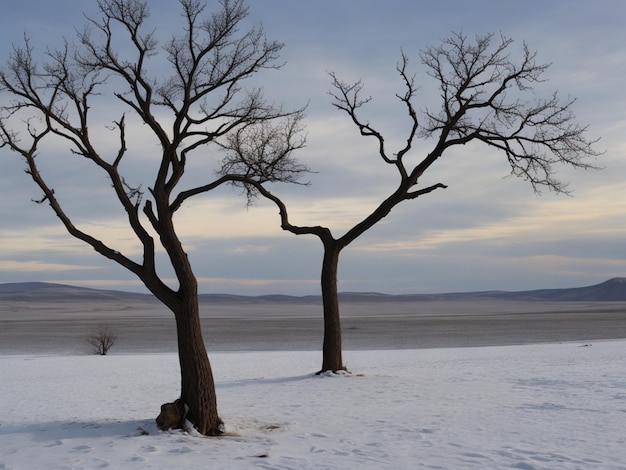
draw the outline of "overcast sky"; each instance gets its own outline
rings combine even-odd
[[[408,123],[395,95],[403,90],[395,67],[403,49],[420,88],[414,106],[437,105],[436,83],[424,73],[418,52],[457,31],[472,35],[499,32],[538,51],[538,61],[552,64],[538,94],[558,90],[562,97],[577,97],[574,110],[580,123],[589,125],[589,138],[601,138],[596,148],[606,152],[594,163],[604,167],[600,172],[559,168],[559,178],[570,183],[571,197],[546,192],[537,196],[528,183],[510,176],[505,157],[476,144],[461,148],[445,156],[427,173],[425,183],[445,183],[448,188],[398,206],[384,220],[343,251],[339,269],[339,290],[408,293],[577,287],[626,275],[626,56],[626,3],[621,0],[457,1],[438,2],[347,0],[286,1],[267,0],[250,2],[250,22],[262,23],[269,38],[284,42],[284,69],[260,74],[251,85],[264,86],[266,97],[289,107],[307,106],[308,143],[297,156],[317,173],[307,176],[310,186],[277,186],[272,189],[286,201],[293,224],[329,226],[337,237],[369,213],[398,183],[393,169],[379,161],[375,141],[361,138],[348,119],[330,106],[328,71],[333,71],[346,82],[362,79],[372,100],[368,120],[400,147]],[[200,291],[246,294],[282,293],[300,295],[318,293],[322,250],[318,238],[281,232],[276,207],[263,201],[248,209],[238,190],[224,189],[201,196],[188,203],[175,218],[200,282]],[[30,202],[41,197],[16,155],[0,149],[0,282],[46,281],[100,288],[143,290],[132,275],[66,234],[48,206]],[[123,215],[106,204],[112,194],[105,179],[69,162],[64,148],[53,148],[39,156],[79,225],[123,252],[136,257],[138,247],[128,238]],[[73,36],[73,27],[83,25],[82,11],[94,12],[95,1],[63,0],[3,0],[0,18],[0,60],[4,63],[12,44],[28,33],[38,51]],[[174,1],[150,1],[151,21],[161,37],[167,38],[179,23]],[[147,163],[155,147],[144,142],[128,142],[140,165]],[[102,112],[101,121],[91,125],[92,132],[101,132],[103,145],[107,145],[107,122],[120,116],[107,116],[106,110],[91,109],[92,114]],[[433,141],[423,141],[414,147],[415,159],[425,155]]]

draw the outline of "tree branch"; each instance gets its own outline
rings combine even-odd
[[[543,75],[550,65],[536,63],[536,53],[530,51],[525,43],[522,48],[522,58],[518,63],[511,60],[509,50],[514,41],[503,36],[494,46],[494,35],[479,36],[471,43],[463,34],[455,34],[436,47],[431,47],[422,52],[422,60],[429,70],[428,74],[439,81],[444,99],[439,114],[427,110],[428,124],[422,132],[423,137],[437,137],[437,145],[419,165],[415,174],[419,176],[448,148],[478,140],[506,154],[513,174],[527,180],[538,193],[543,186],[558,193],[567,193],[567,185],[559,181],[555,174],[555,164],[562,164],[584,169],[596,169],[587,160],[602,154],[592,148],[598,140],[586,138],[587,127],[576,124],[572,108],[574,100],[561,102],[555,93],[548,99],[535,98],[533,86],[544,81]],[[512,91],[517,91],[517,97],[511,99]]]
[[[165,57],[171,67],[171,74],[163,79],[162,64],[153,60],[160,50],[153,30],[148,29],[148,2],[140,0],[98,0],[100,16],[87,18],[87,26],[77,33],[77,44],[67,43],[60,50],[47,50],[40,65],[35,61],[30,40],[25,38],[24,47],[15,47],[6,67],[0,69],[0,87],[13,98],[0,114],[1,144],[26,158],[29,173],[45,194],[38,202],[49,202],[70,233],[137,274],[150,289],[171,305],[175,299],[156,274],[155,243],[140,215],[141,210],[155,231],[183,285],[191,285],[189,263],[174,228],[173,214],[187,198],[213,189],[224,182],[219,176],[214,182],[181,191],[172,199],[184,175],[188,157],[205,152],[207,146],[234,132],[243,141],[255,138],[263,139],[272,121],[285,120],[292,123],[284,127],[276,126],[263,143],[270,151],[238,159],[238,171],[267,182],[295,182],[308,168],[296,162],[290,153],[304,145],[304,138],[298,140],[303,110],[288,111],[267,102],[259,89],[244,90],[242,82],[264,69],[279,69],[278,55],[284,45],[266,39],[263,29],[256,26],[240,32],[239,28],[249,12],[241,0],[222,2],[220,11],[205,18],[205,5],[197,0],[180,0],[186,28],[165,45]],[[128,223],[143,247],[143,262],[136,263],[74,226],[35,165],[35,155],[52,135],[66,142],[70,154],[90,161],[110,178],[113,189],[128,218]],[[128,147],[127,112],[137,115],[159,142],[160,150],[154,180],[147,185],[150,199],[144,201],[143,185],[121,174],[122,162],[132,155]],[[109,128],[117,133],[118,145],[109,158],[98,150],[90,134],[90,109],[106,100],[106,95],[112,96],[125,109]],[[291,140],[283,152],[276,145],[282,137]],[[227,157],[221,165],[226,168],[236,163]],[[19,127],[27,142],[20,142]],[[30,115],[21,125],[21,117]]]

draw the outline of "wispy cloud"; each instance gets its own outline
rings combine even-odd
[[[261,5],[250,1],[251,23],[262,22],[269,36],[285,42],[283,69],[260,73],[249,86],[263,86],[267,97],[292,109],[307,104],[308,145],[298,156],[316,172],[308,176],[311,186],[274,185],[271,189],[286,201],[293,224],[329,226],[338,237],[373,210],[398,184],[395,170],[380,161],[375,140],[362,137],[347,117],[331,106],[329,70],[348,82],[363,79],[365,96],[373,97],[363,110],[369,122],[384,133],[390,149],[401,148],[406,137],[406,112],[395,96],[403,87],[395,68],[401,48],[407,53],[419,88],[415,105],[419,110],[438,105],[440,90],[420,65],[418,52],[457,30],[473,33],[501,32],[539,52],[539,61],[552,63],[537,96],[558,89],[561,95],[578,97],[574,108],[580,122],[589,124],[590,137],[602,137],[597,149],[607,151],[595,162],[604,170],[587,173],[559,167],[561,179],[570,182],[574,197],[536,196],[526,183],[510,176],[506,158],[480,146],[468,145],[449,153],[421,178],[420,185],[442,182],[450,187],[396,207],[388,217],[344,251],[340,265],[340,289],[396,292],[563,286],[589,283],[626,272],[626,244],[626,156],[623,79],[626,74],[625,2],[615,0],[556,2],[533,0],[521,3],[486,1],[425,4],[407,0],[392,4],[371,0],[292,2],[268,0]],[[263,199],[248,209],[239,190],[227,187],[188,201],[174,219],[201,282],[201,291],[317,293],[322,248],[314,237],[297,237],[281,231],[277,208]],[[42,197],[23,172],[23,163],[0,149],[0,281],[58,279],[82,285],[140,289],[140,283],[129,274],[68,235],[46,204],[36,205],[30,201]],[[65,147],[55,144],[39,155],[40,162],[78,225],[127,255],[140,259],[141,251],[110,191],[110,181],[74,160]],[[34,9],[26,2],[14,2],[0,17],[0,56],[5,58],[13,42],[19,42],[26,28],[39,52],[57,43],[84,20],[74,0],[60,0]],[[158,145],[128,113],[128,181],[147,190]],[[92,107],[90,129],[104,154],[114,154],[118,144],[115,133],[106,128],[121,110],[113,102]],[[150,1],[159,39],[170,38],[169,24],[175,23],[177,2]],[[191,159],[185,188],[214,176],[216,151],[209,158]],[[411,159],[421,159],[435,143],[428,140],[415,144]],[[94,4],[83,7],[93,12]]]
[[[92,270],[97,268],[91,266],[54,263],[49,263],[34,261],[10,261],[0,260],[0,271],[21,273],[22,272],[30,273],[45,272],[53,272],[57,273],[62,272],[80,270]]]

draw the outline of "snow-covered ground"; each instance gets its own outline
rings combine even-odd
[[[0,356],[0,469],[158,468],[213,469],[381,469],[626,469],[626,340],[558,344],[414,350],[347,351],[344,358],[353,376],[313,376],[321,361],[320,352],[260,352],[212,353],[211,357],[218,389],[219,412],[226,424],[227,436],[209,439],[180,431],[160,432],[153,421],[161,403],[177,398],[179,379],[177,358],[174,354],[87,356]]]

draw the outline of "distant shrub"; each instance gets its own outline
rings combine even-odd
[[[109,327],[100,327],[97,333],[92,336],[88,339],[89,344],[93,347],[93,353],[103,356],[107,354],[109,350],[114,344],[116,339],[116,336]]]

